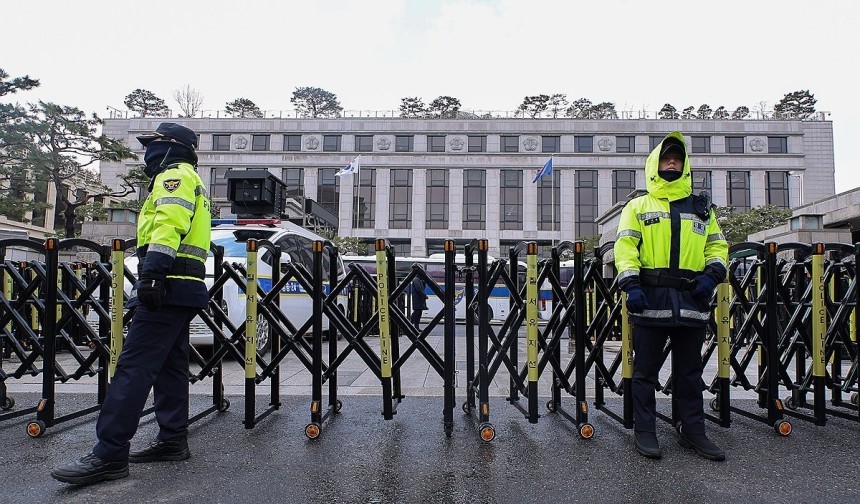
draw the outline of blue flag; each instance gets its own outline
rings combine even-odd
[[[552,175],[553,169],[553,159],[552,156],[536,174],[533,180],[533,183],[537,182],[541,177],[548,175]]]

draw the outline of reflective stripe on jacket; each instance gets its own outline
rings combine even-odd
[[[624,291],[641,286],[646,294],[648,309],[640,314],[631,314],[634,323],[645,325],[676,325],[703,326],[709,319],[710,305],[694,298],[691,292],[668,287],[650,286],[640,282],[639,273],[642,268],[657,269],[681,278],[691,278],[699,274],[707,274],[717,283],[725,279],[728,248],[726,240],[721,231],[713,208],[707,208],[707,218],[703,218],[703,213],[696,196],[692,196],[692,181],[688,155],[685,160],[682,177],[669,183],[658,175],[659,157],[662,147],[662,142],[648,156],[645,168],[647,194],[633,199],[626,204],[621,214],[614,249],[615,266],[618,272],[619,285]],[[683,136],[678,132],[667,134],[684,142]]]
[[[208,292],[202,278],[177,273],[192,269],[187,267],[177,268],[179,262],[183,266],[197,264],[204,265],[210,248],[211,219],[209,198],[202,182],[193,165],[184,162],[171,165],[155,176],[151,192],[143,204],[138,221],[137,232],[138,249],[141,253],[139,272],[142,277],[166,278],[166,290],[164,304],[205,308],[208,303]]]

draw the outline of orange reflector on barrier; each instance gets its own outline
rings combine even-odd
[[[581,436],[585,439],[589,439],[593,437],[594,433],[594,429],[592,425],[588,424],[584,424],[580,429],[580,432]]]
[[[489,250],[488,249],[488,240],[484,239],[480,239],[478,243],[478,250],[483,251]]]
[[[777,251],[777,243],[773,242],[769,242],[771,243],[768,243],[768,252],[771,254],[775,254]]]
[[[316,414],[319,410],[319,402],[317,401],[312,401],[311,409],[311,413]]]
[[[783,436],[788,436],[792,431],[792,426],[790,422],[784,421],[778,425],[778,433]]]
[[[488,414],[488,404],[486,403],[482,403],[481,406],[482,414],[485,416],[489,415]]]
[[[453,240],[445,240],[444,245],[444,251],[448,252],[449,251],[454,251],[455,249],[455,245]]]
[[[385,240],[383,239],[376,239],[375,242],[375,251],[384,251],[385,249]]]
[[[491,427],[485,427],[481,429],[480,433],[482,440],[488,442],[493,440],[495,436],[495,432],[493,428]]]
[[[582,412],[583,413],[587,413],[588,409],[588,405],[587,402],[583,401],[581,402],[580,403],[580,408]]]
[[[574,249],[575,253],[582,253],[583,251],[583,246],[582,242],[575,242],[574,245]]]
[[[43,411],[46,406],[47,402],[46,399],[40,399],[37,405],[37,411],[39,412]]]
[[[323,242],[318,240],[319,241],[314,241],[313,244],[312,251],[315,252],[322,252],[323,250]]]
[[[824,254],[825,250],[824,244],[822,243],[816,243],[815,246],[815,254]]]
[[[783,404],[781,400],[780,399],[776,399],[775,401],[775,405],[778,410],[782,411],[783,409]]]

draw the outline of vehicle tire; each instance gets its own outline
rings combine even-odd
[[[260,355],[266,355],[271,349],[271,344],[272,344],[268,321],[262,314],[258,314],[257,327],[257,353]]]

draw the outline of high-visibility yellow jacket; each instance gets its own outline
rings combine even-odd
[[[203,280],[205,276],[205,263],[210,247],[211,219],[209,198],[202,182],[193,165],[183,162],[170,165],[155,176],[151,186],[151,191],[144,203],[140,213],[137,228],[138,255],[140,259],[138,268],[140,277],[165,279],[166,294],[163,298],[163,304],[204,308],[208,305],[208,292]],[[130,295],[130,303],[136,304],[136,288]]]
[[[708,198],[693,196],[689,157],[686,156],[681,178],[670,183],[658,175],[659,156],[666,138],[652,151],[646,161],[645,169],[647,194],[633,199],[626,204],[622,211],[614,247],[614,257],[620,288],[625,291],[641,286],[645,294],[649,308],[640,314],[631,314],[634,324],[654,326],[704,326],[710,318],[710,304],[694,297],[690,290],[651,281],[655,274],[683,280],[692,280],[699,275],[708,275],[718,284],[726,277],[728,245],[717,221],[715,212]],[[672,132],[665,138],[674,137],[686,145],[681,132]]]

